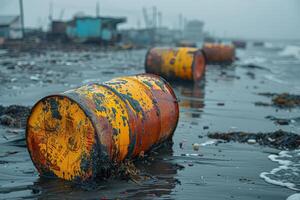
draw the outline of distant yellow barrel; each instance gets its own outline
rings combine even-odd
[[[61,94],[47,96],[39,101],[35,104],[28,119],[26,134],[27,146],[32,160],[40,174],[44,176],[57,177],[68,180],[75,180],[79,181],[92,179],[98,176],[103,176],[107,174],[112,167],[121,162],[126,158],[132,158],[151,149],[151,148],[160,144],[171,137],[176,127],[179,115],[179,110],[176,97],[170,85],[163,79],[155,75],[149,74],[140,75],[116,78],[102,84],[96,83],[87,85],[67,91]]]
[[[194,48],[182,47],[184,48],[153,48],[149,50],[146,56],[145,65],[145,69],[147,73],[151,73],[159,75],[169,80],[177,79],[181,80],[196,81],[200,80],[204,76],[205,68],[205,59],[203,54],[201,50]]]
[[[203,46],[203,51],[206,58],[207,64],[231,64],[235,59],[235,48],[233,45],[229,45],[212,43],[205,43]]]

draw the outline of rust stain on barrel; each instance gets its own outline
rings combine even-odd
[[[101,84],[98,83],[86,85],[60,94],[48,96],[42,99],[35,104],[28,119],[26,134],[27,146],[33,162],[41,175],[57,177],[68,180],[88,180],[100,175],[102,171],[110,168],[113,163],[120,163],[126,158],[133,158],[141,153],[150,150],[152,146],[156,146],[172,136],[177,124],[179,113],[178,105],[176,97],[170,85],[163,79],[155,75],[147,74],[117,78]]]

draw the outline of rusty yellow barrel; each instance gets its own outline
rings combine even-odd
[[[180,79],[180,80],[197,81],[201,79],[204,75],[205,69],[205,59],[203,54],[201,50],[194,48],[182,47],[184,48],[153,48],[149,50],[146,56],[145,65],[145,69],[147,73],[151,73],[159,75],[169,80]]]
[[[47,96],[39,101],[35,104],[28,119],[26,134],[27,146],[32,160],[40,174],[46,176],[78,181],[89,180],[105,174],[113,167],[127,158],[132,158],[151,149],[153,147],[157,146],[172,136],[177,124],[179,113],[178,103],[175,95],[171,87],[165,80],[158,76],[150,74],[142,74],[140,75],[116,78],[102,84],[96,83],[87,85],[67,91],[61,94]]]
[[[235,47],[232,45],[219,44],[209,43],[205,43],[203,46],[203,51],[205,55],[207,63],[208,64],[231,64],[235,59]]]

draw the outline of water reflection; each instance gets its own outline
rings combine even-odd
[[[35,182],[34,186],[36,191],[39,191],[38,199],[55,199],[59,198],[68,199],[112,199],[119,198],[126,199],[133,198],[142,199],[147,198],[168,197],[179,181],[174,177],[177,175],[177,171],[182,168],[177,164],[172,162],[171,156],[173,155],[172,144],[168,144],[152,153],[150,157],[136,162],[136,167],[140,170],[142,174],[147,174],[150,178],[143,180],[138,183],[129,182],[121,180],[115,180],[103,181],[87,185],[77,185],[63,180],[40,178]]]
[[[204,91],[205,87],[204,80],[203,82],[195,83],[173,83],[172,85],[176,93],[176,94],[180,101],[179,103],[182,114],[183,113],[189,117],[194,118],[200,118],[204,107],[205,106],[204,101],[205,92]]]

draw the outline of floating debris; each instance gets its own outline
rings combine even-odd
[[[253,133],[241,132],[237,132],[219,133],[219,132],[207,134],[209,138],[225,140],[227,142],[233,141],[243,143],[248,143],[248,141],[252,142],[255,140],[258,144],[271,147],[273,148],[282,149],[295,149],[300,147],[300,135],[294,134],[296,133],[287,132],[282,130],[278,130],[278,131],[267,133]]]

